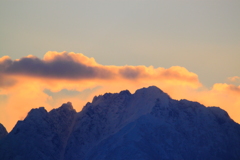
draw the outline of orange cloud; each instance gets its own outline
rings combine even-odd
[[[71,101],[76,109],[80,111],[84,104],[92,99],[95,95],[102,94],[106,92],[118,92],[127,89],[133,92],[137,89],[148,86],[154,85],[160,88],[167,93],[173,98],[178,99],[187,99],[197,101],[206,105],[211,105],[219,106],[226,110],[234,120],[240,122],[236,113],[239,113],[239,93],[240,87],[226,84],[215,84],[212,89],[205,88],[198,80],[198,75],[188,71],[185,67],[175,66],[167,69],[163,68],[155,68],[152,66],[106,66],[99,64],[92,58],[88,58],[82,54],[70,52],[50,52],[46,53],[42,60],[34,56],[30,56],[24,57],[18,60],[12,60],[7,56],[0,58],[0,96],[6,95],[7,99],[0,109],[0,122],[4,124],[7,128],[9,132],[18,119],[22,119],[31,108],[36,108],[40,106],[44,106],[49,110],[55,107],[59,107],[64,102]],[[62,89],[77,91],[84,94],[85,90],[91,90],[91,92],[85,96],[76,95],[69,97],[62,95],[56,98],[43,91],[48,90],[54,93],[59,93]]]
[[[213,90],[223,92],[227,91],[228,92],[238,92],[236,93],[240,94],[240,86],[237,86],[230,84],[223,83],[225,84],[220,83],[216,83],[215,85],[214,83]]]
[[[236,76],[232,77],[228,77],[228,81],[231,82],[240,84],[240,77]]]
[[[44,56],[43,60],[49,62],[53,62],[57,60],[60,61],[70,61],[83,64],[89,66],[97,66],[100,64],[97,64],[94,58],[89,58],[80,53],[68,52],[70,53],[66,52],[62,52],[50,51],[48,52],[47,52]]]

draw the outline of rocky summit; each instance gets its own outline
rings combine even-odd
[[[64,104],[59,108],[48,112],[42,107],[31,110],[23,121],[19,121],[10,133],[7,133],[4,127],[0,124],[0,160],[25,160],[29,159],[40,160],[112,160],[200,160],[240,160],[240,125],[234,122],[225,111],[217,107],[205,107],[197,102],[193,102],[186,100],[176,100],[172,99],[165,93],[155,86],[150,87],[139,89],[133,95],[127,90],[117,93],[108,93],[94,97],[92,102],[85,105],[82,111],[77,113],[70,102]]]

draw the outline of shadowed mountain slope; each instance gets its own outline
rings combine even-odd
[[[217,107],[206,107],[198,103],[185,100],[175,101],[155,86],[139,89],[133,94],[126,90],[119,93],[108,93],[95,97],[91,103],[87,103],[81,112],[77,113],[72,107],[71,103],[63,104],[60,108],[52,110],[48,113],[43,107],[31,110],[24,121],[19,121],[11,132],[0,141],[0,160],[19,159],[34,159],[38,160],[57,159],[68,160],[107,159],[126,160],[124,159],[152,160],[197,159],[226,160],[230,159],[235,160],[240,159],[240,125],[234,122],[225,111]]]
[[[5,137],[8,133],[5,127],[0,123],[0,140]]]

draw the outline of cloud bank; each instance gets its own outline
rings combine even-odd
[[[48,51],[42,59],[36,57],[31,55],[24,57],[20,59],[14,60],[7,56],[0,58],[0,96],[7,97],[5,101],[0,104],[0,121],[10,130],[19,118],[23,118],[31,108],[44,106],[49,110],[60,105],[66,101],[70,101],[63,96],[53,97],[44,91],[49,90],[54,93],[60,92],[65,89],[76,91],[83,93],[87,90],[91,90],[87,97],[79,98],[78,95],[71,97],[73,104],[79,111],[86,102],[91,100],[94,95],[101,94],[108,92],[118,92],[121,90],[128,89],[132,92],[139,88],[153,85],[157,86],[169,94],[172,98],[181,99],[187,99],[197,101],[206,105],[212,105],[219,106],[226,110],[234,120],[240,123],[240,118],[236,113],[240,111],[240,87],[232,84],[221,83],[215,84],[209,89],[205,87],[199,82],[198,75],[189,71],[185,67],[174,66],[167,69],[163,68],[155,68],[152,66],[107,66],[99,64],[92,58],[87,57],[80,53],[66,52],[56,52]],[[234,82],[240,78],[236,76],[228,79]]]
[[[150,79],[157,79],[179,81],[185,82],[195,86],[199,86],[198,76],[195,74],[188,71],[184,67],[175,66],[168,69],[161,68],[157,68],[142,66],[104,66],[99,64],[92,58],[87,57],[82,54],[78,54],[65,52],[57,53],[59,52],[47,52],[42,60],[31,55],[17,60],[11,60],[10,57],[5,56],[0,59],[0,75],[5,76],[24,76],[40,78],[49,79],[72,80],[102,80],[106,81],[111,80],[119,80],[119,79],[132,81],[141,79],[145,80]],[[8,85],[10,82],[2,82],[1,85]]]

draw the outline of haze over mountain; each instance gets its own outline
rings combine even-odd
[[[205,107],[197,102],[193,102],[186,100],[176,100],[172,99],[165,93],[155,86],[139,89],[133,95],[127,90],[117,93],[108,93],[95,97],[91,103],[87,103],[81,112],[76,112],[70,102],[64,104],[59,108],[48,112],[42,107],[31,110],[23,121],[19,121],[9,134],[4,131],[4,127],[0,126],[0,160],[24,160],[28,159],[43,160],[74,160],[95,159],[99,160],[104,159],[142,159],[146,160],[155,159],[157,160],[162,159],[185,159],[238,160],[240,159],[240,125],[232,120],[225,111],[217,107]]]

